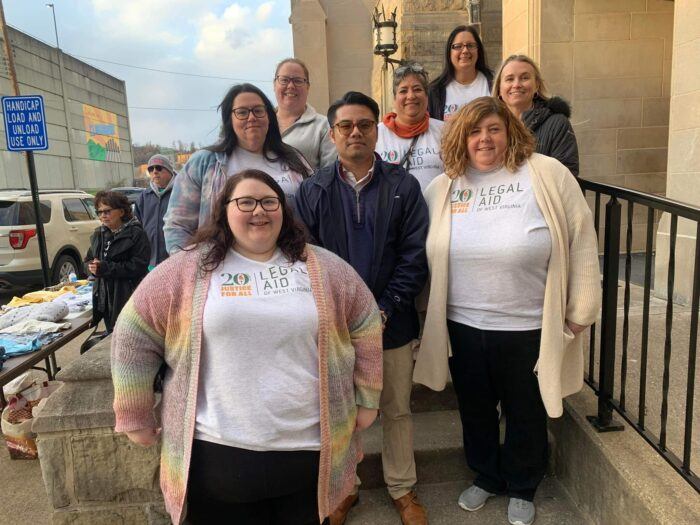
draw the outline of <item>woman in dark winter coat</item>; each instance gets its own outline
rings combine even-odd
[[[101,191],[95,195],[94,204],[102,225],[96,229],[91,238],[91,244],[85,259],[86,268],[95,278],[93,286],[93,324],[96,325],[100,320],[104,320],[107,332],[111,332],[118,316],[127,301],[140,282],[147,273],[150,256],[150,244],[141,224],[134,218],[130,204],[124,195],[110,191]]]
[[[511,55],[503,63],[494,83],[493,96],[501,99],[515,116],[519,117],[536,138],[536,152],[555,158],[567,167],[574,176],[578,176],[579,170],[578,148],[575,135],[569,119],[571,112],[569,104],[562,98],[548,96],[539,68],[532,59],[524,55]]]
[[[485,50],[477,29],[473,26],[460,25],[453,30],[448,37],[445,48],[444,65],[442,72],[431,83],[429,87],[429,100],[428,111],[431,118],[447,121],[453,115],[464,105],[476,98],[490,95],[493,78],[493,73],[487,66]]]

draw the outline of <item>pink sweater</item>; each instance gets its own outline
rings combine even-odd
[[[178,524],[184,519],[183,515],[195,422],[196,399],[202,335],[202,317],[211,274],[202,274],[198,268],[201,250],[177,253],[162,263],[145,278],[121,313],[112,338],[112,371],[115,393],[116,432],[123,432],[155,427],[153,380],[162,362],[167,364],[162,402],[162,439],[160,481],[166,507],[174,523]],[[378,408],[382,384],[382,335],[380,316],[373,296],[353,269],[340,258],[322,248],[307,245],[308,270],[319,317],[318,335],[321,443],[318,490],[319,517],[322,522],[354,488],[356,464],[362,459],[361,443],[355,429],[357,407]]]

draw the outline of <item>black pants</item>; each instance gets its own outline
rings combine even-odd
[[[524,331],[491,331],[481,330],[447,320],[453,356],[449,360],[449,366],[458,401],[463,428],[464,449],[468,465],[477,475],[474,484],[490,492],[532,501],[536,490],[546,471],[548,452],[547,429],[547,416],[541,397],[536,376],[533,371],[539,355],[540,330]],[[505,444],[500,445],[497,405],[499,401],[506,418]]]
[[[260,525],[318,525],[317,489],[319,466],[319,452],[309,451],[279,452],[275,451],[259,452],[230,447],[194,439],[188,485],[187,516],[185,523],[193,525],[205,524]]]

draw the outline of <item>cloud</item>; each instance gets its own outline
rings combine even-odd
[[[115,39],[134,39],[173,45],[182,43],[186,38],[174,26],[174,22],[196,15],[198,2],[194,0],[92,0],[93,9],[99,17],[99,22],[104,31]]]
[[[287,56],[291,51],[291,30],[287,27],[283,28],[266,26],[265,22],[272,10],[273,2],[268,2],[259,6],[254,16],[250,8],[236,3],[229,5],[220,16],[209,11],[198,20],[198,35],[194,53],[196,58],[204,64],[223,70],[233,71],[246,70],[260,71],[260,64],[269,64],[270,59],[275,60],[282,56]],[[271,73],[265,70],[263,78],[271,77]]]
[[[269,17],[272,12],[273,7],[275,2],[265,2],[259,6],[256,12],[256,19],[261,22],[265,22]]]

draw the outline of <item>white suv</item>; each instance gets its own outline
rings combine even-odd
[[[49,190],[39,192],[40,210],[45,231],[48,259],[51,266],[50,277],[53,284],[66,280],[71,272],[82,275],[83,271],[82,261],[86,254],[90,244],[90,236],[99,225],[93,202],[93,196],[79,190]],[[26,190],[0,190],[0,290],[7,291],[39,285],[43,283],[34,209],[30,192]]]

